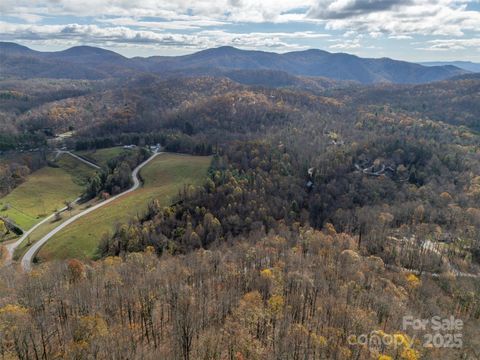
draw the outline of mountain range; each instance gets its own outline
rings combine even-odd
[[[480,73],[480,63],[477,63],[469,61],[435,61],[433,62],[422,62],[419,64],[426,66],[444,66],[449,65],[454,66],[467,71],[476,73]]]
[[[464,74],[469,72],[454,65],[424,66],[419,64],[385,58],[376,59],[360,57],[344,53],[332,53],[315,49],[281,54],[261,51],[248,51],[226,46],[204,50],[193,54],[181,56],[161,56],[128,58],[109,50],[87,46],[79,46],[56,52],[40,52],[15,43],[0,42],[0,78],[32,78],[101,79],[132,76],[144,73],[153,73],[163,77],[201,75],[219,75],[231,78],[240,83],[287,86],[307,79],[329,79],[337,81],[351,81],[363,84],[386,83],[426,83]]]

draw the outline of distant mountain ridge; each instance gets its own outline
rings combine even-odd
[[[268,83],[298,83],[296,77],[325,78],[341,81],[352,81],[364,84],[383,83],[426,83],[464,74],[469,72],[451,65],[439,66],[427,66],[385,58],[377,59],[360,57],[344,53],[330,53],[326,51],[313,49],[282,54],[260,51],[249,51],[227,46],[209,49],[188,55],[171,57],[161,56],[127,58],[112,51],[90,46],[79,46],[56,52],[39,52],[14,43],[0,42],[0,78],[13,77],[25,78],[36,77],[83,79],[102,79],[110,77],[124,77],[142,73],[154,73],[163,77],[220,74],[227,77],[233,73],[236,81],[241,82],[255,83],[255,76],[264,79],[281,74],[284,80],[279,82],[272,80]],[[266,81],[258,81],[259,86]]]
[[[420,62],[419,64],[426,66],[444,66],[449,65],[454,66],[467,71],[478,73],[480,73],[480,63],[477,63],[469,61],[434,61],[432,62]]]

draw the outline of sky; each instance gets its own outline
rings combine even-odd
[[[254,49],[281,53],[291,51],[316,48],[332,52],[346,52],[365,57],[387,57],[410,61],[442,61],[463,60],[480,62],[480,0],[215,0],[136,0],[0,0],[0,41],[16,42],[36,50],[55,51],[78,45],[88,45],[106,48],[128,56],[177,55],[186,54],[209,48],[228,45],[244,49]]]

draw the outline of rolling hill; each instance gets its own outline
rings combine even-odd
[[[449,80],[432,83],[413,86],[393,85],[384,86],[382,85],[375,87],[356,90],[356,98],[355,102],[359,105],[364,104],[388,105],[394,108],[409,112],[417,116],[438,120],[457,126],[465,126],[476,131],[480,131],[480,74],[470,74],[457,77]]]
[[[2,42],[0,46],[0,54],[1,78],[29,78],[36,77],[82,79],[103,79],[111,77],[127,77],[143,73],[154,73],[165,77],[199,75],[223,75],[229,77],[230,71],[243,70],[242,76],[235,72],[236,81],[250,83],[253,76],[259,76],[261,71],[267,71],[262,78],[269,78],[284,73],[294,77],[319,77],[337,80],[358,82],[363,84],[382,83],[423,83],[440,80],[468,72],[452,65],[438,66],[423,66],[418,64],[384,58],[378,59],[365,58],[343,53],[331,53],[321,50],[311,50],[291,52],[283,54],[259,51],[248,51],[230,47],[221,47],[204,50],[190,55],[169,57],[159,56],[144,58],[137,57],[129,59],[109,50],[86,46],[80,46],[57,52],[45,52],[35,51],[17,44]]]
[[[480,63],[478,63],[467,61],[457,61],[445,62],[439,61],[435,61],[433,62],[424,62],[420,63],[421,65],[428,66],[444,66],[448,65],[457,67],[464,70],[477,73],[480,73]]]
[[[423,83],[447,78],[466,72],[453,66],[427,67],[416,64],[384,58],[380,59],[361,58],[353,55],[342,53],[331,53],[316,49],[279,54],[259,51],[246,51],[230,47],[222,47],[214,49],[210,49],[189,55],[171,58],[163,57],[155,57],[144,59],[133,59],[145,66],[146,70],[158,73],[181,70],[188,73],[196,73],[216,68],[225,69],[270,70],[283,71],[297,76],[322,77],[338,80],[349,80],[365,84],[386,82],[391,83]]]

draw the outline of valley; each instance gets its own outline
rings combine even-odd
[[[178,193],[186,186],[199,185],[206,174],[211,159],[207,157],[195,157],[164,153],[159,155],[142,169],[139,174],[143,182],[142,187],[131,192],[84,216],[55,235],[40,250],[38,256],[41,262],[56,259],[67,259],[72,258],[86,259],[98,257],[98,247],[103,235],[112,233],[116,227],[129,221],[134,217],[142,217],[151,201],[158,200],[160,206],[166,206],[172,203]]]
[[[6,246],[14,260],[21,260],[27,269],[38,251],[41,261],[74,257],[84,259],[93,258],[98,255],[99,242],[103,235],[113,231],[116,225],[126,222],[135,215],[141,216],[147,209],[147,205],[155,199],[160,199],[159,205],[169,205],[177,194],[186,186],[198,185],[202,178],[204,178],[211,159],[207,157],[196,157],[165,153],[145,166],[138,175],[142,182],[138,182],[129,194],[120,193],[121,197],[108,199],[108,205],[103,201],[90,200],[86,202],[65,198],[56,202],[60,205],[50,211],[46,211],[44,216],[23,231],[29,232]],[[85,184],[86,179],[92,174],[98,164],[105,167],[111,159],[132,151],[119,147],[98,150],[93,152],[85,151],[78,152],[78,156],[67,152],[57,152],[51,157],[55,159],[53,164],[71,176],[75,175],[74,182]],[[65,183],[58,183],[59,175],[55,173],[49,178],[34,173],[24,184],[2,200],[7,201],[16,198],[24,199],[31,196],[31,191],[35,191],[37,198],[49,200],[49,189],[60,197],[66,194],[56,192],[57,187],[65,187]],[[15,203],[17,211],[22,214],[31,209],[20,200]],[[23,221],[23,217],[13,217],[17,213],[9,211],[6,216],[12,217],[13,221]],[[74,196],[80,196],[81,192],[78,188]],[[33,198],[31,203],[38,203],[39,199]],[[68,209],[64,208],[64,204],[71,202]],[[89,215],[83,214],[92,211]]]

